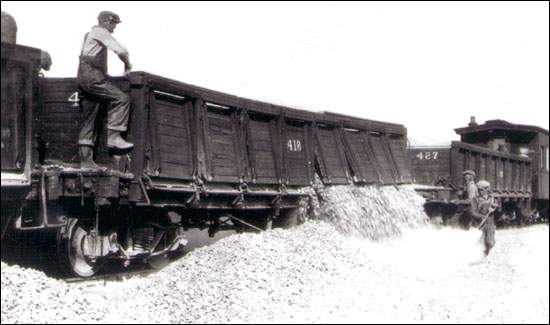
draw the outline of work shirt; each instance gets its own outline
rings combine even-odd
[[[466,183],[466,191],[467,193],[466,198],[467,200],[471,200],[479,196],[478,190],[476,185],[474,181],[470,181],[467,185]]]
[[[105,47],[119,55],[122,54],[127,54],[127,49],[114,38],[110,32],[106,29],[100,26],[94,26],[91,30],[86,36],[83,43],[81,51],[81,56],[95,57],[100,54]]]
[[[488,195],[484,196],[479,196],[473,199],[472,202],[472,209],[474,212],[473,216],[477,219],[483,219],[490,211],[494,211],[496,207],[496,203],[491,195]]]

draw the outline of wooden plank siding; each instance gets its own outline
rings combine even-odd
[[[284,185],[297,187],[311,185],[315,171],[319,172],[323,182],[327,184],[347,184],[352,180],[358,183],[392,184],[411,181],[409,162],[404,150],[405,129],[399,125],[347,117],[341,118],[332,114],[316,113],[283,107],[230,95],[144,73],[131,73],[129,79],[121,78],[114,79],[119,87],[130,94],[131,108],[128,140],[134,142],[135,148],[129,153],[132,163],[130,170],[136,175],[143,175],[162,182],[190,184],[200,179],[206,182],[238,185],[244,183],[274,186]],[[70,97],[77,91],[76,78],[44,78],[43,83],[42,136],[47,145],[45,159],[78,163],[78,136],[83,113],[79,105]],[[101,131],[95,161],[108,165],[111,158],[105,144],[105,132]],[[357,127],[357,132],[345,131],[345,124]],[[106,110],[102,110],[101,123],[105,124]]]

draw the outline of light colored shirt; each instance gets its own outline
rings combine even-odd
[[[479,196],[473,199],[471,203],[472,210],[472,214],[476,219],[481,220],[497,208],[497,204],[491,195],[486,195],[484,196]]]
[[[467,199],[471,200],[479,196],[478,189],[474,181],[470,181],[467,185],[466,187],[467,195]]]
[[[103,49],[105,47],[119,55],[122,54],[127,54],[127,49],[114,38],[110,32],[106,29],[100,26],[94,26],[91,30],[87,35],[83,43],[81,51],[81,55],[86,56],[90,56],[94,57],[98,55]]]

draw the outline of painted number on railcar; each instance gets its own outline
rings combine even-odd
[[[79,93],[77,92],[73,92],[75,93],[71,94],[67,100],[69,102],[74,104],[71,106],[75,107],[79,106],[79,101],[80,101],[79,97]]]
[[[302,150],[302,145],[300,140],[293,139],[289,139],[291,140],[288,140],[287,145],[288,150],[292,152],[301,152]]]
[[[420,160],[437,160],[438,154],[439,153],[435,151],[433,152],[426,151],[428,152],[420,152],[415,156]]]

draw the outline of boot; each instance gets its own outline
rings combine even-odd
[[[108,133],[107,145],[109,148],[113,148],[121,150],[127,150],[133,148],[133,143],[128,142],[123,139],[120,134],[120,131],[110,130],[109,128]]]
[[[93,161],[93,148],[89,146],[79,146],[79,150],[80,164],[81,169],[102,170],[106,169],[105,168],[98,165]]]

